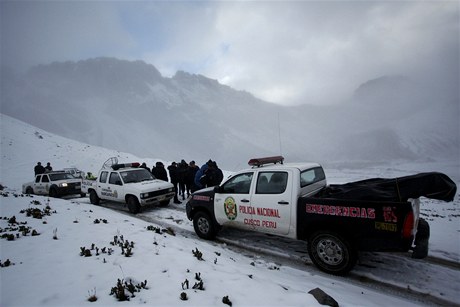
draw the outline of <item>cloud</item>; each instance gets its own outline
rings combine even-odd
[[[8,65],[21,69],[25,69],[32,65],[43,64],[55,61],[78,60],[96,56],[124,56],[136,44],[122,26],[118,17],[118,13],[113,6],[105,2],[85,2],[35,1],[6,1],[1,3],[1,10],[2,28],[1,32],[2,48],[1,58],[2,64]]]
[[[348,98],[361,83],[386,75],[404,75],[436,80],[441,84],[459,84],[459,7],[455,1],[247,1],[175,1],[169,2],[145,1],[123,2],[112,1],[38,2],[1,2],[2,20],[2,63],[25,67],[29,65],[54,61],[75,60],[98,56],[113,56],[126,59],[141,59],[156,66],[166,76],[172,76],[178,70],[201,74],[241,90],[246,90],[265,100],[285,104],[314,103],[333,103]]]

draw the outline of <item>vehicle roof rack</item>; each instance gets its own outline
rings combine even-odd
[[[273,157],[256,158],[250,159],[248,163],[250,166],[255,167],[259,167],[268,164],[272,164],[270,163],[276,164],[278,163],[283,164],[284,158],[283,156],[271,156]]]

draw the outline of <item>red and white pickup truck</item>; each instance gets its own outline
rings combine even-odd
[[[174,187],[171,183],[157,179],[147,170],[143,168],[139,168],[140,163],[135,163],[119,164],[117,158],[110,158],[105,162],[96,179],[94,180],[83,179],[81,188],[83,193],[88,193],[92,204],[98,205],[101,200],[105,200],[123,203],[127,205],[130,212],[134,214],[140,212],[142,206],[157,204],[161,206],[167,206],[174,195]]]
[[[324,169],[317,163],[294,163],[283,164],[282,156],[249,160],[251,168],[237,172],[219,186],[198,191],[191,195],[186,205],[187,217],[193,221],[195,231],[200,238],[213,239],[223,226],[265,233],[307,241],[307,249],[312,262],[320,269],[331,274],[342,275],[350,271],[356,263],[359,251],[408,251],[413,249],[413,258],[425,258],[428,252],[429,224],[419,217],[420,196],[440,199],[448,201],[453,199],[456,191],[456,185],[445,174],[431,173],[392,179],[375,179],[342,185],[327,185]]]

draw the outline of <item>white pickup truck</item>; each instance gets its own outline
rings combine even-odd
[[[92,204],[98,205],[101,200],[107,200],[127,204],[129,211],[134,214],[140,212],[142,206],[157,204],[161,206],[167,206],[174,195],[174,187],[171,183],[156,179],[149,171],[143,168],[139,168],[139,163],[118,164],[117,158],[110,158],[105,162],[96,179],[94,180],[82,179],[82,193],[88,193]]]
[[[80,194],[84,195],[81,191],[81,180],[76,178],[70,174],[66,172],[62,171],[57,171],[41,174],[36,175],[34,181],[26,183],[22,185],[22,189],[23,193],[27,194],[48,195],[51,197],[57,197],[67,195]]]

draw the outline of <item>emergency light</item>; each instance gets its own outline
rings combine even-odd
[[[117,170],[122,168],[131,167],[139,167],[140,165],[140,163],[136,162],[133,163],[116,164],[115,164],[111,166],[113,170]]]
[[[283,164],[284,158],[283,156],[271,156],[273,157],[256,158],[250,159],[248,163],[250,166],[257,167],[264,166],[262,165],[273,163],[273,164],[277,164],[278,163]]]

